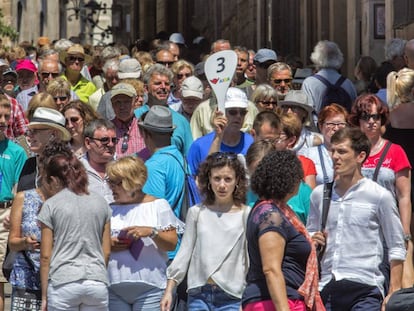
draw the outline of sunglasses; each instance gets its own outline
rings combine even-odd
[[[69,56],[68,59],[70,62],[74,62],[76,61],[80,62],[84,62],[84,58],[83,57]]]
[[[282,107],[282,111],[284,112],[288,112],[290,110],[297,113],[298,112],[306,110],[302,108],[297,106],[289,105],[285,105]]]
[[[69,96],[57,96],[52,98],[55,100],[53,101],[57,102],[58,100],[61,101],[66,101],[68,97]]]
[[[127,134],[124,134],[122,141],[121,148],[121,152],[124,153],[128,150],[129,144],[128,146],[129,138],[129,134],[125,133]]]
[[[122,181],[113,180],[108,177],[107,177],[104,179],[107,184],[113,187],[118,186],[122,184]]]
[[[169,61],[171,62],[165,61],[157,61],[158,64],[161,64],[168,67],[172,66],[174,63],[174,61]]]
[[[179,74],[175,75],[178,77],[176,78],[180,80],[185,77],[186,78],[190,77],[191,75],[191,73],[187,73],[183,74]]]
[[[216,152],[211,155],[213,159],[217,161],[218,160],[225,159],[229,160],[233,160],[238,159],[237,154],[236,154],[232,152]]]
[[[78,123],[80,119],[79,117],[69,117],[71,118],[66,118],[66,126],[70,121],[72,124],[77,123]]]
[[[263,105],[267,106],[271,105],[273,106],[277,106],[277,102],[275,101],[259,101],[259,103],[261,103]]]
[[[243,109],[226,109],[226,113],[230,115],[231,116],[235,116],[239,114],[239,115],[243,117],[247,114],[247,110]]]
[[[102,138],[88,137],[93,140],[99,141],[104,145],[108,145],[110,141],[111,142],[115,145],[116,145],[119,140],[117,137],[102,137]]]
[[[275,79],[272,81],[276,84],[281,84],[283,82],[287,84],[291,82],[293,80],[291,79]]]
[[[41,72],[42,79],[43,78],[49,78],[47,77],[52,76],[53,78],[57,78],[60,74],[59,72],[55,73],[56,72]]]
[[[368,121],[372,118],[375,121],[377,121],[381,119],[381,115],[379,114],[372,114],[364,113],[359,117],[361,120]]]

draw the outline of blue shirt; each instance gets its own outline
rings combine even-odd
[[[176,127],[173,133],[171,143],[176,145],[178,149],[182,155],[186,155],[193,141],[190,125],[186,118],[182,115],[169,107],[172,114],[172,119],[173,123]],[[145,113],[149,111],[150,107],[146,104],[141,107],[136,109],[134,113],[137,119],[139,119]]]
[[[191,170],[192,174],[196,175],[198,172],[198,168],[201,162],[202,162],[207,158],[210,147],[211,146],[215,136],[215,131],[201,137],[194,141],[190,148],[187,156],[187,160]],[[223,152],[233,152],[233,153],[246,155],[248,149],[254,140],[252,136],[248,133],[240,132],[241,137],[239,143],[235,146],[228,146],[221,142],[220,151]]]
[[[171,145],[158,149],[145,163],[148,174],[148,178],[143,188],[143,192],[154,196],[160,198],[167,200],[177,218],[179,218],[182,203],[184,196],[183,187],[185,179],[185,174],[183,168],[183,157],[175,145]],[[177,243],[176,250],[168,253],[170,259],[173,259],[179,247],[179,243]],[[172,156],[166,153],[170,153],[176,157]],[[176,158],[180,160],[180,163],[175,159]]]

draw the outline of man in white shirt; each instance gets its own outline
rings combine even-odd
[[[319,288],[327,310],[360,310],[377,311],[381,309],[381,303],[386,303],[393,292],[401,288],[402,266],[406,253],[402,228],[395,200],[390,192],[373,181],[363,177],[361,173],[361,166],[370,152],[370,144],[368,139],[358,128],[344,128],[336,132],[331,138],[332,150],[332,156],[336,177],[332,190],[325,231],[321,232],[321,219],[324,185],[319,185],[311,194],[311,206],[307,223],[307,228],[317,246],[325,245],[325,252],[321,261],[321,275]],[[388,293],[384,293],[384,277],[379,268],[384,256],[383,240],[387,244],[390,267],[390,284]]]

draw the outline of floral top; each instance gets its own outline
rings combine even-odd
[[[26,251],[27,256],[33,264],[34,268],[28,263],[22,252],[17,252],[10,278],[10,282],[13,287],[30,289],[35,290],[40,290],[40,250],[35,250],[33,251]],[[40,226],[37,220],[38,213],[43,202],[36,189],[33,189],[25,191],[24,196],[23,208],[22,212],[21,231],[21,236],[35,236],[39,242],[41,238],[41,233]]]

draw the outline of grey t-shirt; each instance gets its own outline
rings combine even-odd
[[[111,210],[108,204],[104,198],[96,194],[92,193],[88,195],[78,195],[67,189],[63,189],[62,191],[45,201],[38,216],[38,220],[48,227],[53,230],[54,245],[50,264],[49,277],[49,281],[54,286],[82,280],[91,280],[100,281],[108,284],[107,274],[102,247],[102,240],[104,225],[110,221],[111,215]]]

